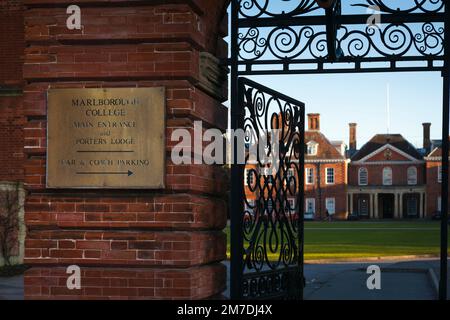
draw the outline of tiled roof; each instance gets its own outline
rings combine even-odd
[[[442,155],[442,147],[441,149],[440,147],[435,149],[427,156],[430,157],[441,157]]]
[[[431,152],[427,157],[431,157],[429,158],[436,157],[442,157],[442,141],[441,139],[438,147],[437,147],[433,150]],[[450,142],[450,137],[449,140]]]
[[[305,143],[313,141],[318,143],[318,150],[317,155],[312,156],[308,155],[305,156],[305,160],[343,160],[346,158],[340,154],[336,148],[321,132],[317,131],[305,131]]]
[[[389,144],[396,148],[417,159],[422,161],[423,157],[422,156],[411,143],[406,140],[402,135],[398,134],[380,134],[375,136],[360,149],[357,153],[352,156],[351,160],[356,161],[360,160],[374,152],[385,145]]]

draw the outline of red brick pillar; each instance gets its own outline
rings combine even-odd
[[[194,121],[203,121],[204,127],[227,129],[227,110],[222,104],[226,96],[226,78],[219,77],[213,82],[206,71],[218,67],[216,57],[223,58],[226,54],[226,46],[223,40],[226,31],[225,0],[148,1],[88,0],[80,1],[26,0],[25,33],[27,45],[25,53],[24,77],[27,82],[24,91],[24,112],[27,118],[25,129],[25,180],[28,193],[25,208],[25,217],[28,230],[26,243],[25,262],[33,267],[25,274],[25,298],[31,299],[77,298],[92,299],[125,298],[138,299],[202,299],[220,294],[226,285],[226,269],[220,262],[226,258],[226,238],[222,230],[226,224],[226,202],[221,195],[226,194],[222,168],[216,166],[196,165],[173,166],[170,161],[171,133],[175,128],[194,128]],[[166,90],[167,164],[164,190],[51,190],[46,188],[46,93],[49,88],[162,87]],[[66,27],[66,6],[79,3],[83,29],[70,31]],[[68,290],[66,268],[70,265],[78,265],[81,269],[81,290]]]

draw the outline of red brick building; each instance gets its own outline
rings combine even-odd
[[[3,202],[7,193],[18,190],[20,194],[19,200],[22,207],[24,198],[23,182],[24,178],[24,127],[26,120],[24,116],[22,103],[23,93],[23,79],[22,74],[24,47],[25,49],[23,7],[22,1],[10,0],[0,2],[0,151],[0,168],[0,198]],[[12,263],[22,263],[24,256],[24,237],[25,229],[22,222],[19,232],[12,237],[16,241],[10,253]],[[0,203],[2,214],[5,214],[4,203]],[[0,253],[0,266],[5,262]],[[23,208],[20,212],[20,220],[23,221]]]
[[[393,218],[397,219],[404,218],[425,218],[425,199],[426,187],[425,164],[423,157],[412,144],[399,134],[380,134],[375,136],[351,157],[349,168],[348,192],[350,211],[358,214],[362,217],[380,219]]]
[[[332,142],[325,137],[320,131],[320,114],[308,114],[308,129],[305,133],[306,152],[305,157],[305,217],[315,219],[325,219],[327,211],[337,219],[345,219],[347,215],[346,189],[347,187],[347,161],[345,157],[345,148],[343,142]],[[271,178],[269,174],[264,173],[265,168],[258,168],[258,166],[253,164],[247,164],[246,169],[244,185],[249,208],[247,208],[248,212],[252,212],[251,208],[255,206],[255,201],[258,197],[257,192],[254,192],[248,187],[254,185],[254,179],[261,178],[261,184],[264,185],[263,179]],[[288,199],[291,208],[295,208],[296,204],[296,197],[293,196]],[[266,194],[264,198],[270,200]]]
[[[47,134],[47,94],[50,89],[119,88],[141,88],[164,87],[166,115],[165,119],[166,137],[179,127],[193,132],[195,121],[202,121],[206,128],[226,129],[228,111],[222,104],[227,98],[227,73],[219,62],[227,57],[228,48],[224,39],[227,35],[226,0],[163,0],[141,1],[117,0],[81,0],[81,30],[68,30],[67,25],[67,6],[74,4],[69,0],[0,0],[0,190],[4,190],[17,183],[23,183],[26,191],[24,207],[27,232],[25,245],[16,247],[17,261],[31,265],[24,278],[26,299],[199,299],[215,297],[226,287],[226,267],[220,262],[226,259],[226,236],[223,230],[226,226],[227,204],[224,195],[228,192],[221,167],[205,165],[175,165],[166,157],[164,187],[156,190],[108,189],[51,189],[46,186]],[[424,163],[401,136],[379,136],[354,156],[350,178],[351,190],[350,212],[359,206],[359,211],[373,217],[423,216],[425,181]],[[347,164],[342,145],[328,140],[320,130],[320,115],[309,114],[306,136],[307,149],[305,175],[305,210],[317,219],[325,218],[326,212],[344,219],[348,213],[347,188],[348,183]],[[74,264],[80,266],[83,286],[79,291],[68,290],[66,267]],[[359,185],[361,169],[367,168],[366,185]],[[175,143],[166,138],[165,152],[169,156]],[[435,154],[431,153],[429,163],[434,165]],[[375,215],[376,207],[383,208],[381,215]]]
[[[81,30],[70,30],[67,26],[67,9],[74,2],[41,0],[26,1],[4,0],[0,2],[0,163],[2,169],[0,181],[24,182],[27,193],[24,207],[27,232],[25,247],[25,263],[32,267],[25,275],[25,299],[53,299],[57,298],[94,299],[124,298],[131,299],[197,299],[215,296],[225,289],[226,267],[219,262],[226,258],[226,237],[222,231],[226,224],[227,207],[223,196],[227,190],[221,167],[202,165],[173,165],[167,156],[165,171],[165,188],[156,190],[54,190],[46,187],[47,132],[47,93],[49,89],[72,88],[141,88],[164,87],[166,112],[166,151],[169,156],[174,144],[170,139],[172,131],[181,128],[193,131],[195,121],[202,121],[205,127],[225,130],[227,126],[227,110],[221,103],[227,99],[226,71],[219,66],[220,59],[227,57],[227,45],[223,38],[227,35],[226,1],[194,0],[135,1],[119,0],[81,1]],[[82,268],[83,290],[69,290],[66,286],[66,266],[75,264]]]
[[[426,208],[427,216],[430,217],[437,213],[441,213],[441,201],[442,197],[441,194],[442,172],[442,149],[440,146],[436,146],[428,155],[425,159],[426,163],[426,175],[427,179],[426,192],[427,196],[426,201]]]
[[[308,114],[308,129],[305,133],[306,152],[305,161],[305,214],[313,214],[315,219],[325,219],[327,210],[329,214],[339,219],[345,219],[348,211],[346,198],[347,190],[347,161],[343,149],[340,144],[333,144],[320,130],[320,114]]]
[[[25,122],[22,106],[22,96],[23,80],[22,73],[24,49],[25,49],[23,12],[22,1],[8,1],[0,1],[0,109],[0,148],[2,151],[0,154],[0,165],[2,169],[0,173],[0,181],[23,181],[24,176],[23,163],[24,156],[23,149],[24,145],[23,130]]]

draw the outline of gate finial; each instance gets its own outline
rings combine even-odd
[[[341,4],[340,0],[315,0],[321,7],[325,8],[326,14],[327,45],[328,51],[328,59],[330,62],[334,62],[338,60],[343,55],[341,49],[337,47],[337,32],[340,27],[336,18],[341,15]]]

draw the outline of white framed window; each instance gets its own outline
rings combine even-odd
[[[287,172],[287,178],[288,180],[295,176],[295,172],[293,168],[289,168]]]
[[[306,200],[306,204],[305,209],[306,207],[306,213],[310,213],[315,214],[315,199],[313,198],[307,198]]]
[[[296,182],[295,173],[295,169],[293,168],[289,168],[286,172],[286,180],[284,182],[285,185],[290,184],[294,184]]]
[[[253,211],[255,207],[255,200],[248,200],[245,204],[245,211],[249,212],[253,212]]]
[[[438,183],[442,183],[442,171],[443,173],[442,167],[440,164],[438,167]]]
[[[264,167],[263,169],[262,167],[262,171],[261,169],[263,175],[267,176],[272,175],[272,168],[270,168]]]
[[[407,179],[408,185],[417,185],[417,168],[415,167],[409,167],[407,171]]]
[[[244,185],[248,186],[252,186],[254,183],[254,175],[250,169],[245,169]]]
[[[293,213],[291,212],[295,212],[296,206],[295,202],[296,202],[294,198],[290,198],[292,199],[288,199],[290,212]]]
[[[326,171],[326,184],[334,184],[335,182],[335,172],[334,168],[326,168],[325,173]]]
[[[367,168],[360,168],[359,170],[358,177],[358,181],[360,186],[367,186],[368,184],[368,172]]]
[[[437,211],[441,212],[442,210],[442,199],[440,195],[437,200]]]
[[[268,213],[269,211],[270,213],[273,209],[273,203],[272,199],[268,199],[267,204]]]
[[[383,170],[383,185],[389,186],[393,184],[393,177],[392,168],[388,167],[385,167]]]
[[[316,141],[312,141],[307,143],[307,154],[311,156],[317,155],[318,151],[318,143],[314,142]]]
[[[309,185],[313,185],[314,183],[314,168],[307,168],[305,169],[306,171],[306,184]]]
[[[327,209],[329,214],[331,215],[335,214],[336,210],[336,203],[335,198],[326,198],[326,209]]]
[[[265,184],[267,181],[267,184],[272,185],[274,181],[273,172],[272,168],[263,168],[262,172],[265,177]]]

